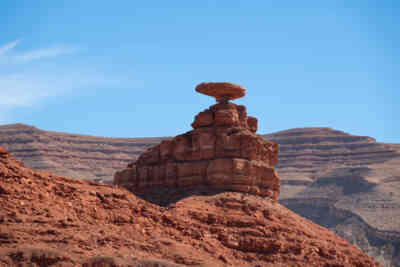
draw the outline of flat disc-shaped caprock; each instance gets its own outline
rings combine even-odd
[[[233,100],[245,96],[245,89],[239,85],[233,84],[234,83],[222,82],[212,82],[208,83],[202,83],[196,86],[195,90],[200,93],[213,97],[215,97],[218,102],[223,101]]]

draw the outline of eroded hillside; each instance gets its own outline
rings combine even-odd
[[[377,266],[372,259],[340,237],[308,220],[301,217],[277,203],[263,197],[233,192],[214,192],[209,190],[202,194],[200,189],[190,192],[185,191],[186,196],[173,200],[165,207],[141,199],[124,189],[99,183],[63,177],[43,171],[34,171],[24,167],[22,163],[14,160],[5,150],[0,147],[0,249],[0,265],[5,266],[78,266],[209,266]],[[175,191],[168,193],[175,196],[181,192]]]
[[[59,174],[68,177],[88,179],[100,179],[106,181],[111,181],[115,170],[123,168],[130,162],[148,148],[160,142],[162,138],[113,138],[99,137],[44,131],[35,127],[22,124],[13,124],[11,125],[0,126],[0,145],[7,149],[17,159],[23,161],[29,168],[44,170]]]
[[[304,128],[290,130],[264,135],[266,139],[279,143],[279,158],[277,170],[281,180],[280,203],[308,218],[336,232],[374,257],[382,263],[390,266],[400,262],[400,240],[398,232],[400,220],[400,158],[400,145],[378,143],[372,137],[355,136],[327,128]],[[20,124],[0,126],[0,145],[10,150],[11,154],[31,168],[47,170],[70,177],[96,179],[97,178],[110,182],[115,171],[124,168],[148,148],[160,142],[161,138],[138,139],[134,138],[118,139],[86,136],[43,131],[36,128]]]
[[[282,178],[280,203],[294,211],[332,230],[361,248],[386,266],[400,266],[400,154],[398,145],[378,143],[371,137],[349,135],[343,132],[326,128],[305,128],[288,130],[263,136],[280,144],[278,171]]]

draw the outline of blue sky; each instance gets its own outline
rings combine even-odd
[[[0,6],[0,124],[25,123],[47,130],[115,137],[171,136],[188,131],[195,115],[214,103],[213,99],[194,92],[194,87],[202,81],[228,81],[240,84],[247,89],[246,96],[234,102],[246,105],[249,115],[259,118],[259,133],[267,133],[297,127],[330,127],[354,134],[372,136],[379,141],[400,143],[399,103],[400,99],[400,1],[145,1],[14,1],[2,0]]]

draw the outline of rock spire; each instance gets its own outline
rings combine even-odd
[[[216,98],[218,103],[199,113],[192,124],[193,130],[177,136],[169,140],[164,140],[159,144],[149,149],[140,156],[136,162],[129,164],[127,169],[116,172],[114,179],[114,184],[124,186],[134,192],[141,193],[159,187],[167,187],[190,188],[200,186],[205,186],[215,189],[238,191],[264,196],[277,201],[280,189],[280,180],[273,167],[277,163],[278,147],[277,143],[265,141],[257,133],[257,119],[247,115],[245,106],[233,104],[228,101],[244,96],[246,90],[240,86],[228,83],[202,83],[196,87],[196,91]]]

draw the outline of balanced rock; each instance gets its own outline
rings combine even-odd
[[[234,83],[220,82],[212,82],[208,83],[202,83],[197,86],[196,86],[195,90],[200,93],[216,98],[217,102],[225,102],[229,100],[232,100],[243,97],[245,94],[245,89],[239,85],[233,84]]]
[[[164,140],[159,144],[149,149],[140,156],[136,162],[129,164],[128,168],[117,172],[114,177],[114,184],[124,186],[134,192],[143,193],[150,189],[170,187],[189,188],[200,186],[206,186],[216,189],[244,192],[268,197],[275,201],[278,199],[280,188],[280,180],[273,167],[277,162],[278,147],[277,143],[265,141],[257,133],[257,119],[246,115],[246,107],[223,101],[216,104],[198,114],[192,124],[193,130],[177,136],[170,140]],[[226,83],[222,83],[222,88],[227,88]],[[215,93],[217,100],[222,96]],[[233,93],[230,98],[234,97]],[[213,86],[217,86],[216,82]]]

